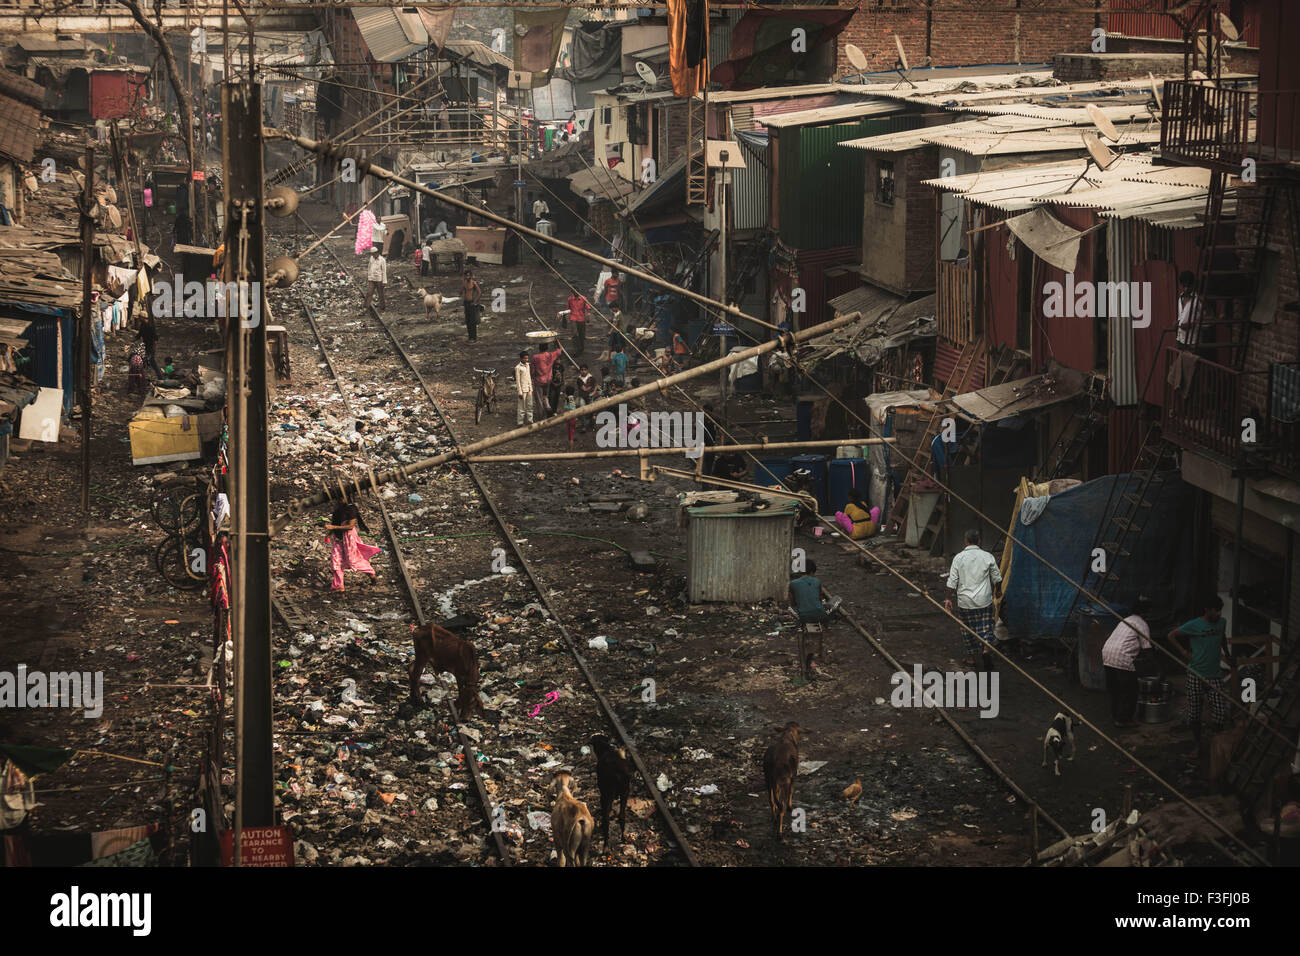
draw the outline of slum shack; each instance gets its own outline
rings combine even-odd
[[[793,539],[793,519],[798,505],[792,500],[759,496],[758,500],[688,505],[683,508],[687,534],[687,586],[689,602],[753,603],[768,600],[784,601],[787,595]]]

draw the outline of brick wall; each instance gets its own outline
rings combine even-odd
[[[1015,10],[1015,0],[968,0],[970,12],[950,9],[964,4],[962,0],[943,0],[944,9],[927,13],[925,0],[885,3],[880,0],[862,0],[861,7],[837,40],[837,73],[853,70],[843,52],[845,44],[852,43],[864,52],[871,71],[892,69],[897,55],[892,35],[900,36],[910,65],[919,66],[928,54],[935,66],[992,63],[1045,63],[1062,51],[1089,50],[1095,15],[1090,11],[1062,12],[1057,5],[1047,10]],[[840,0],[840,7],[858,6],[857,1]]]
[[[1092,53],[1083,53],[1061,53],[1054,58],[1053,73],[1055,78],[1064,82],[1083,82],[1138,79],[1147,77],[1148,73],[1158,76],[1174,74],[1182,75],[1183,59],[1181,53]]]
[[[935,247],[936,213],[936,191],[931,187],[921,185],[924,180],[938,177],[940,173],[939,149],[925,149],[911,153],[907,159],[907,222],[908,236],[905,252],[905,273],[909,292],[934,291],[936,282]]]
[[[1300,300],[1300,295],[1292,246],[1298,224],[1290,222],[1284,194],[1279,194],[1273,211],[1268,240],[1268,249],[1278,255],[1279,269],[1277,309],[1273,324],[1252,328],[1244,368],[1249,374],[1245,375],[1243,409],[1256,407],[1264,414],[1267,410],[1268,367],[1273,363],[1300,361],[1300,314],[1283,310],[1284,305]],[[1239,190],[1239,217],[1248,220],[1261,218],[1262,186],[1250,191]],[[1244,244],[1254,244],[1259,227],[1245,227],[1246,236],[1238,238]]]

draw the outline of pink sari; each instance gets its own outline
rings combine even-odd
[[[356,529],[349,529],[341,539],[328,534],[326,540],[330,547],[330,565],[333,572],[332,590],[341,590],[344,586],[344,570],[350,570],[375,576],[375,572],[370,564],[370,558],[380,553],[382,549],[363,543]]]

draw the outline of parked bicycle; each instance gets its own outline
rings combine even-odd
[[[205,517],[211,480],[203,475],[189,475],[176,478],[164,484],[153,501],[151,510],[155,521],[167,535],[155,548],[154,563],[157,571],[173,587],[189,590],[202,588],[208,580],[207,568],[208,538]]]
[[[474,371],[480,376],[476,398],[475,409],[475,424],[479,423],[485,410],[489,415],[492,411],[492,404],[495,399],[496,379],[496,370],[475,368]]]

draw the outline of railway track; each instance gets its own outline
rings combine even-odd
[[[665,847],[654,862],[697,866],[696,856],[627,731],[584,658],[570,628],[563,622],[494,499],[472,463],[462,463],[450,473],[467,477],[471,493],[491,515],[492,529],[476,535],[503,542],[522,574],[498,577],[508,590],[519,590],[510,578],[520,577],[530,593],[528,605],[542,610],[549,625],[557,631],[558,643],[585,692],[597,705],[605,727],[588,726],[577,732],[572,755],[576,760],[578,745],[593,733],[610,731],[625,748],[654,807],[656,825]],[[489,750],[487,735],[461,723],[448,694],[446,698],[463,763],[470,773],[481,820],[488,828],[496,856],[501,862],[542,863],[528,845],[540,843],[548,850],[550,841],[526,840],[529,824],[519,819],[518,806],[549,810],[549,795],[540,806],[536,791],[528,786],[527,774],[494,773],[486,778],[479,765],[494,771],[513,766],[511,758]],[[377,501],[401,586],[401,597],[417,622],[428,620],[418,581],[437,580],[439,572],[418,549],[403,547],[413,537],[407,516],[391,512],[381,492],[372,496]],[[388,348],[400,357],[408,382],[401,387],[431,406],[437,421],[425,425],[455,446],[461,444],[453,423],[391,325],[372,306],[367,317],[383,334]],[[303,310],[327,371],[344,402],[346,417],[356,420],[342,372],[331,358],[319,318],[303,300]],[[481,660],[488,661],[511,646],[492,642],[480,634],[474,636]],[[326,242],[320,247],[330,255],[355,292],[355,281],[337,254]],[[585,798],[590,801],[594,791],[594,774],[582,772]],[[496,582],[470,582],[466,593],[479,590],[471,585]],[[360,341],[351,338],[352,352]]]

